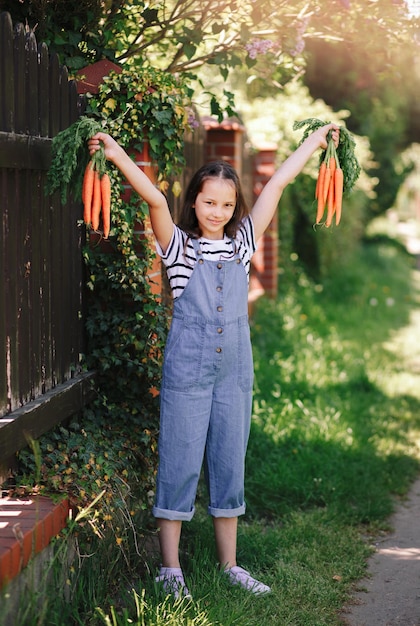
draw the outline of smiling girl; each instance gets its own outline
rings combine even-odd
[[[169,594],[189,596],[179,559],[179,550],[182,522],[192,520],[198,482],[203,464],[209,497],[208,513],[212,516],[219,564],[231,583],[259,595],[269,593],[271,589],[236,563],[237,517],[245,513],[244,481],[245,459],[252,409],[253,366],[248,317],[248,287],[251,258],[256,249],[256,243],[270,223],[284,189],[299,173],[316,149],[327,147],[327,135],[331,131],[334,142],[338,146],[339,133],[337,125],[328,124],[314,132],[284,162],[265,186],[251,210],[246,205],[236,171],[227,162],[221,161],[206,164],[196,172],[189,184],[179,222],[174,224],[166,199],[119,145],[106,133],[98,133],[88,141],[91,155],[103,145],[106,157],[117,166],[130,184],[149,205],[150,217],[158,251],[166,267],[173,297],[173,316],[165,351],[160,399],[159,467],[153,513],[157,521],[162,559],[162,565],[157,579]]]

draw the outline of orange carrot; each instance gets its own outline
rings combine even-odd
[[[102,212],[103,230],[104,238],[108,238],[109,233],[110,229],[110,220],[111,198],[111,183],[109,175],[106,172],[101,179],[101,190],[102,208]]]
[[[335,171],[335,195],[334,200],[335,204],[336,224],[337,226],[340,222],[342,210],[343,185],[343,170],[338,166]]]
[[[91,219],[92,223],[92,228],[97,231],[99,226],[99,221],[101,206],[101,184],[99,174],[97,170],[95,170],[94,175],[93,195]]]
[[[326,170],[326,164],[324,160],[320,166],[318,175],[316,191],[314,196],[318,199],[317,205],[316,224],[319,224],[322,218],[324,212],[325,202],[323,201],[324,193],[325,174]]]
[[[330,184],[331,176],[331,171],[329,167],[330,166],[327,166],[325,172],[324,185],[323,194],[323,198],[324,206],[326,202],[328,197],[328,192]]]
[[[325,174],[326,165],[325,161],[323,161],[320,166],[317,179],[315,193],[315,198],[318,199],[320,186],[322,185]]]
[[[323,202],[323,198],[319,194],[317,201],[317,205],[316,224],[320,224],[321,221],[324,213],[325,207],[325,203]]]
[[[94,180],[94,165],[91,160],[86,166],[83,180],[82,189],[82,199],[84,207],[84,220],[85,224],[90,224],[91,220],[91,212],[93,192]]]
[[[334,176],[331,176],[328,192],[327,201],[327,218],[325,224],[326,227],[329,227],[331,224],[334,212],[334,195],[335,193],[334,189],[335,185],[335,180]]]

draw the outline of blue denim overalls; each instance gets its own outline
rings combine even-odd
[[[173,317],[165,352],[160,400],[161,404],[158,472],[154,516],[161,519],[189,521],[193,516],[197,486],[203,462],[209,493],[209,514],[215,517],[235,517],[245,512],[244,491],[244,470],[252,407],[253,364],[247,305],[248,287],[245,269],[237,253],[233,259],[216,261],[203,259],[198,240],[192,240],[198,261],[181,296],[174,301]]]

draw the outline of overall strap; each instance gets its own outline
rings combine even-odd
[[[199,241],[197,238],[191,238],[192,243],[194,248],[194,250],[197,256],[202,254],[202,253]]]

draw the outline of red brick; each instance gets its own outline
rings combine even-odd
[[[9,546],[2,546],[2,543],[0,541],[0,589],[2,581],[7,581],[11,579],[12,565],[12,551]]]
[[[76,75],[80,79],[76,81],[77,90],[79,94],[83,94],[89,92],[96,95],[99,91],[99,86],[103,81],[104,77],[109,75],[112,70],[118,73],[122,71],[122,67],[108,60],[104,59],[79,70]]]
[[[207,130],[207,141],[212,144],[225,143],[229,137],[235,138],[235,131],[228,130],[219,130]]]
[[[57,505],[49,498],[45,496],[37,496],[34,500],[34,505],[35,510],[40,511],[50,511],[55,509]]]
[[[52,537],[60,532],[67,522],[69,511],[69,504],[67,500],[55,505],[48,497],[38,496],[31,499],[0,499],[0,586],[18,575],[22,568],[27,565],[30,559],[48,545]]]
[[[58,509],[60,513],[60,519],[61,529],[63,529],[67,526],[69,518],[70,510],[69,500],[62,500],[58,506]]]
[[[38,520],[33,529],[33,548],[34,554],[41,552],[49,543],[45,541],[43,520]]]
[[[44,537],[44,541],[48,546],[48,544],[53,536],[54,537],[57,533],[54,528],[54,515],[52,511],[45,516],[43,520]]]
[[[23,542],[23,547],[21,544],[22,567],[26,567],[34,554],[33,547],[33,533],[32,529],[24,533]]]
[[[228,144],[222,143],[224,144],[218,144],[214,146],[214,153],[218,155],[226,160],[229,158],[235,157],[236,153],[235,145],[233,144]]]

